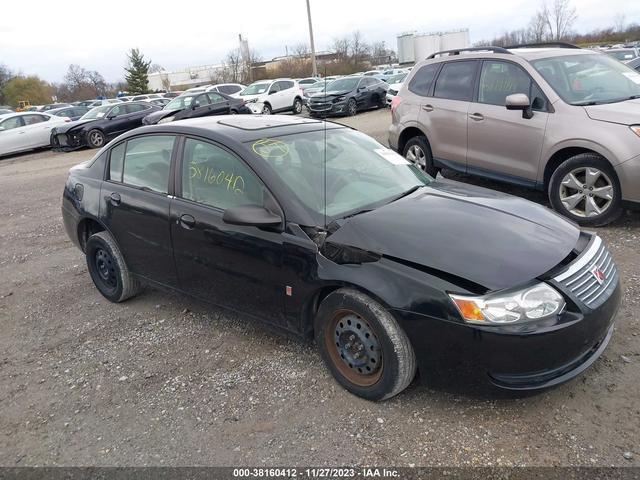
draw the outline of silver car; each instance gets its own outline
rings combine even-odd
[[[508,48],[492,47],[449,51],[433,55],[413,68],[392,104],[392,124],[389,130],[389,145],[433,176],[442,167],[547,191],[552,205],[557,211],[582,225],[603,225],[615,219],[624,208],[640,208],[640,74],[609,56],[569,45]]]

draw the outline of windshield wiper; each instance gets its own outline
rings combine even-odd
[[[365,209],[359,210],[353,213],[352,213],[339,218],[344,219],[345,219],[349,218],[372,211],[374,209],[369,208],[367,209]]]
[[[388,203],[391,203],[407,196],[413,193],[424,186],[425,185],[416,185],[411,188],[397,196],[392,198]]]

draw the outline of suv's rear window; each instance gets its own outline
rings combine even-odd
[[[411,80],[408,87],[410,91],[418,95],[424,96],[428,96],[432,84],[438,69],[439,64],[430,64],[422,67],[418,70]]]
[[[477,62],[475,61],[456,61],[444,64],[442,69],[436,81],[434,96],[440,98],[455,100],[470,101],[473,96],[473,88]]]

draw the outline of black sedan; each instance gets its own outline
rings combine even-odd
[[[307,99],[307,105],[311,116],[346,115],[355,115],[359,111],[371,108],[380,108],[385,106],[388,87],[387,83],[374,77],[358,75],[340,78],[328,84],[325,92],[319,92],[312,95]]]
[[[142,283],[171,288],[315,340],[331,373],[350,392],[373,401],[388,398],[408,387],[418,369],[422,380],[430,382],[444,373],[451,379],[460,378],[449,373],[454,365],[506,389],[541,389],[572,379],[594,362],[609,342],[621,294],[618,271],[607,248],[597,235],[586,233],[542,206],[494,191],[430,177],[366,135],[343,126],[289,116],[262,117],[249,115],[194,119],[137,129],[120,137],[87,162],[72,168],[65,186],[62,211],[67,235],[85,254],[90,276],[103,297],[118,303],[137,294]]]
[[[120,102],[122,103],[105,105],[93,108],[78,120],[51,130],[51,142],[52,148],[57,149],[69,150],[84,147],[101,148],[112,138],[142,125],[142,119],[152,112],[161,108],[146,102]]]
[[[248,114],[252,112],[245,104],[244,100],[239,99],[217,92],[199,92],[201,93],[184,94],[173,99],[160,111],[151,113],[143,119],[143,124],[150,125],[184,119],[215,115],[238,114]]]

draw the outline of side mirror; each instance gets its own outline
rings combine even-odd
[[[5,127],[1,126],[0,127],[0,132],[4,131],[5,129]]]
[[[268,93],[269,95],[279,92],[276,90],[272,90]]]
[[[106,118],[109,120],[111,120],[117,117],[116,116],[115,114],[109,114]]]
[[[529,119],[533,117],[533,112],[531,107],[531,103],[527,95],[523,94],[513,94],[506,97],[505,105],[507,110],[522,110],[522,118]]]
[[[262,227],[272,227],[279,226],[282,222],[281,217],[272,213],[264,207],[255,205],[247,205],[245,206],[232,207],[226,210],[223,216],[223,221],[229,224],[236,225]]]

